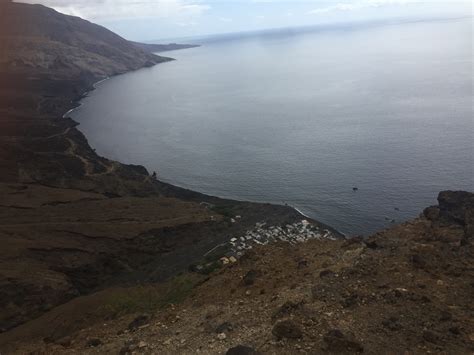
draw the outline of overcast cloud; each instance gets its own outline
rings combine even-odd
[[[90,19],[109,19],[149,18],[192,17],[201,15],[205,11],[210,9],[210,5],[201,2],[182,0],[137,0],[133,1],[123,0],[43,0],[23,0],[20,2],[35,3],[40,3],[54,8],[64,13]]]
[[[326,23],[368,20],[391,18],[415,18],[472,16],[472,1],[440,0],[425,1],[421,0],[343,0],[339,1],[315,0],[290,1],[286,0],[109,0],[18,0],[18,2],[39,3],[52,7],[61,12],[81,17],[101,24],[128,38],[138,40],[150,40],[163,38],[193,36],[198,35],[262,29],[267,28],[286,27]]]

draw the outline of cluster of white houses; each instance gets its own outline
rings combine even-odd
[[[256,245],[265,245],[269,243],[281,241],[292,244],[304,242],[313,239],[337,239],[335,235],[330,231],[315,225],[306,220],[302,220],[302,221],[284,226],[285,227],[275,226],[267,226],[266,222],[257,223],[254,229],[247,231],[245,235],[238,238],[233,238],[229,241],[231,248],[231,254],[235,254],[237,256],[241,256],[246,250],[251,249]]]

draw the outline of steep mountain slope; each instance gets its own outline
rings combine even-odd
[[[0,59],[0,66],[18,69],[29,69],[36,68],[56,74],[61,73],[69,75],[78,73],[100,77],[104,77],[151,65],[168,60],[149,53],[141,49],[105,28],[77,17],[63,15],[54,10],[41,5],[32,5],[16,3],[5,3],[0,6],[0,32],[2,47]]]
[[[149,176],[144,168],[126,167],[97,156],[81,133],[75,129],[76,123],[69,119],[59,118],[86,92],[92,89],[93,83],[106,77],[149,66],[169,60],[142,50],[121,37],[102,27],[76,17],[67,16],[41,5],[2,2],[0,6],[0,120],[1,133],[0,152],[1,181],[39,182],[66,187],[95,188],[99,185],[103,186],[102,191],[119,188],[122,192],[127,191],[117,186],[132,181],[138,189],[153,190],[148,183],[142,184]]]

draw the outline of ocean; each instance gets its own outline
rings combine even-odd
[[[365,235],[417,216],[423,208],[435,203],[439,190],[474,190],[474,149],[472,19],[455,19],[370,25],[361,25],[256,33],[208,41],[198,48],[162,53],[178,60],[112,78],[99,84],[69,116],[81,123],[79,127],[99,154],[125,163],[142,164],[151,172],[156,171],[159,179],[173,184],[220,197],[292,205],[306,215],[327,224],[348,235]]]

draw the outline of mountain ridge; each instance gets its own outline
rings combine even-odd
[[[15,70],[26,70],[34,68],[57,75],[61,73],[65,75],[74,71],[82,75],[89,75],[97,78],[101,78],[114,75],[163,62],[171,59],[154,55],[135,46],[126,40],[103,27],[77,17],[65,15],[42,5],[33,5],[18,3],[9,3],[2,6],[0,16],[0,30],[3,45],[0,60],[0,65]]]

